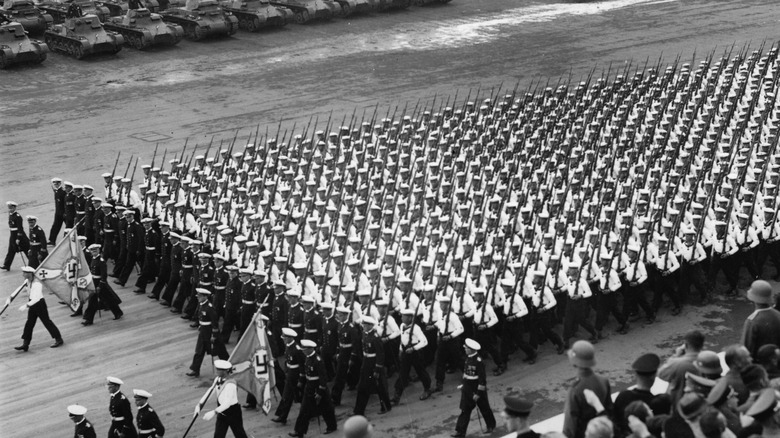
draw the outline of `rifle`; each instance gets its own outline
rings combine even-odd
[[[108,197],[109,199],[113,197],[112,191],[114,186],[113,182],[113,178],[116,173],[116,171],[119,159],[121,154],[121,150],[119,151],[118,151],[114,166],[112,171],[111,174],[112,181],[109,182],[108,193]]]

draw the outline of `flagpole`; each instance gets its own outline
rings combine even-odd
[[[0,315],[2,315],[7,308],[8,308],[10,304],[16,297],[24,288],[27,284],[27,281],[24,281],[20,286],[16,288],[14,292],[7,298],[2,310],[0,310]]]
[[[217,384],[219,377],[216,377],[213,382],[211,386],[201,399],[196,407],[191,421],[182,438],[186,438],[186,437],[194,424],[201,410],[205,404],[212,393]]]

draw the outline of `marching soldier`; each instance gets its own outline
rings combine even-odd
[[[148,298],[159,300],[161,295],[171,276],[172,268],[172,257],[173,245],[171,237],[170,226],[169,222],[162,221],[158,223],[160,227],[159,246],[159,269],[156,273],[156,281]]]
[[[56,244],[56,240],[59,233],[64,222],[65,214],[65,199],[66,193],[62,185],[62,179],[56,177],[51,179],[51,183],[54,194],[54,204],[55,208],[54,219],[50,231],[48,244],[52,246]]]
[[[76,199],[76,195],[74,191],[74,185],[70,182],[66,181],[64,182],[65,192],[65,199],[64,218],[64,222],[66,230],[72,229],[74,225],[76,216],[76,207],[75,203]]]
[[[475,407],[478,408],[485,420],[487,429],[485,433],[490,434],[495,429],[496,421],[489,403],[487,394],[485,365],[478,353],[480,349],[480,344],[471,339],[466,339],[464,343],[464,349],[466,353],[466,360],[464,366],[460,406],[461,412],[458,418],[455,432],[451,436],[457,438],[465,437],[471,413]]]
[[[282,337],[284,344],[284,349],[285,359],[284,363],[285,373],[285,383],[281,398],[275,412],[275,416],[271,421],[276,423],[285,424],[291,407],[294,401],[299,400],[299,395],[303,385],[300,378],[306,358],[300,347],[299,343],[296,341],[297,332],[285,326],[282,330]]]
[[[362,348],[363,358],[360,371],[360,378],[358,384],[358,390],[353,415],[363,415],[371,393],[375,390],[380,400],[380,415],[387,413],[392,409],[388,393],[386,371],[384,367],[384,348],[380,339],[376,333],[376,320],[369,316],[364,316],[361,322],[363,329],[363,335]]]
[[[119,219],[117,215],[114,211],[114,206],[107,202],[101,203],[101,208],[104,217],[103,222],[103,227],[100,233],[102,239],[103,253],[106,259],[110,259],[116,262],[119,256],[119,231]]]
[[[87,411],[87,408],[80,405],[70,405],[67,409],[71,420],[75,425],[74,438],[96,438],[96,433],[91,423],[86,419],[85,415]]]
[[[0,268],[9,271],[14,258],[17,252],[26,252],[29,248],[27,235],[24,232],[22,216],[16,211],[17,203],[9,200],[6,204],[8,208],[9,218],[8,222],[10,231],[10,236],[8,250],[3,264]]]
[[[322,315],[315,308],[315,301],[314,297],[310,295],[306,295],[301,298],[303,310],[303,339],[308,339],[317,342],[321,340],[322,320]]]
[[[195,353],[190,367],[190,371],[186,375],[192,377],[198,377],[200,374],[200,368],[205,354],[217,355],[221,359],[226,360],[229,356],[218,334],[218,320],[215,312],[209,300],[211,293],[208,289],[198,288],[196,292],[199,304],[198,313],[198,338],[196,344]]]
[[[152,282],[158,274],[158,267],[160,263],[161,253],[161,243],[160,234],[152,227],[153,219],[147,217],[141,220],[144,231],[143,237],[144,245],[144,252],[141,273],[138,277],[135,285],[137,289],[134,292],[138,294],[146,294],[146,285]]]
[[[82,325],[88,326],[93,324],[95,314],[104,304],[114,314],[114,321],[119,319],[124,315],[118,304],[122,302],[107,282],[107,264],[101,253],[101,247],[97,244],[93,244],[88,247],[92,257],[90,264],[90,271],[95,288],[95,292],[90,298],[87,308],[83,313],[83,318]]]
[[[28,255],[29,265],[34,268],[37,268],[40,264],[48,255],[45,233],[41,227],[37,225],[37,217],[33,216],[27,216],[27,218],[29,229],[29,250]]]
[[[106,387],[110,395],[109,408],[109,412],[111,416],[111,424],[108,434],[109,437],[117,436],[134,438],[138,436],[133,423],[133,417],[130,402],[120,390],[120,386],[124,383],[121,379],[108,375]]]
[[[233,367],[231,363],[226,360],[214,360],[214,365],[217,371],[216,388],[215,392],[218,405],[216,409],[206,412],[203,418],[208,421],[217,416],[214,435],[215,438],[225,438],[227,433],[228,428],[232,431],[235,438],[248,438],[243,426],[242,412],[238,400],[236,381],[228,377]]]
[[[391,400],[392,405],[397,405],[409,381],[409,372],[413,368],[423,386],[423,393],[420,397],[420,400],[427,400],[431,395],[431,379],[423,363],[422,350],[428,345],[426,337],[422,330],[414,321],[415,312],[411,309],[405,309],[401,311],[402,324],[400,330],[400,363],[399,376],[395,384],[395,391],[394,396]]]
[[[462,340],[461,336],[464,332],[464,328],[458,317],[451,309],[449,297],[444,296],[439,298],[439,302],[441,310],[441,318],[435,323],[438,331],[437,346],[435,363],[436,363],[435,375],[436,385],[434,392],[439,392],[443,390],[445,372],[448,366],[462,368],[463,359],[462,356]]]
[[[136,267],[136,263],[143,260],[144,242],[144,230],[143,226],[135,222],[135,218],[134,211],[129,209],[122,212],[127,223],[126,228],[125,258],[121,263],[122,269],[114,283],[123,287]]]
[[[243,284],[239,275],[239,268],[234,265],[229,265],[226,269],[229,279],[224,291],[224,320],[221,333],[222,339],[225,344],[229,344],[232,332],[241,325],[242,291]]]
[[[156,438],[163,437],[165,433],[165,429],[154,409],[148,404],[148,400],[153,394],[141,389],[133,389],[135,403],[138,408],[138,412],[136,416],[136,421],[138,428],[138,438]]]
[[[161,296],[162,300],[160,304],[166,307],[171,306],[174,300],[174,296],[180,283],[183,270],[183,261],[185,250],[189,243],[182,244],[184,239],[178,234],[171,231],[169,237],[171,242],[170,269],[170,276],[165,286],[164,291]],[[181,313],[176,308],[172,308],[172,313]]]
[[[300,342],[303,353],[306,357],[303,371],[300,378],[303,383],[303,394],[301,408],[295,426],[295,430],[288,436],[295,437],[303,437],[308,430],[310,419],[316,415],[322,415],[326,424],[326,431],[322,433],[326,435],[335,432],[337,428],[336,417],[327,384],[327,377],[322,360],[316,351],[317,344],[313,341],[305,339]]]
[[[343,390],[346,384],[350,388],[354,388],[357,382],[359,364],[362,353],[362,344],[360,332],[360,328],[352,322],[351,317],[352,312],[350,308],[340,306],[336,308],[336,318],[338,322],[338,353],[336,363],[336,370],[332,392],[333,404],[338,407],[341,403],[341,396]]]
[[[29,300],[18,309],[21,311],[27,311],[27,318],[22,336],[23,344],[13,348],[18,351],[28,351],[32,336],[33,328],[39,318],[55,342],[49,347],[54,348],[61,346],[64,342],[58,329],[49,317],[47,307],[43,296],[42,283],[33,277],[35,270],[28,266],[22,267],[23,276],[28,286]]]

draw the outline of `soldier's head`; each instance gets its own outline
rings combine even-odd
[[[294,306],[300,301],[301,297],[301,293],[299,290],[295,289],[289,289],[286,294],[288,302],[293,306]]]
[[[62,179],[57,177],[51,179],[51,183],[54,190],[59,189],[62,185]]]
[[[36,226],[37,222],[37,217],[30,215],[28,215],[27,218],[28,224],[31,229]]]
[[[388,301],[384,299],[380,299],[375,302],[378,311],[380,315],[380,316],[384,316],[387,314],[388,310]]]
[[[129,223],[133,223],[135,219],[134,215],[135,213],[133,210],[127,209],[123,211],[123,216],[125,220]]]
[[[371,299],[371,291],[366,289],[367,290],[361,290],[357,292],[358,301],[363,305],[364,305],[368,304]],[[348,288],[344,288],[344,290],[350,289],[350,290],[355,287],[353,286]]]
[[[214,365],[216,369],[218,377],[223,379],[227,377],[232,371],[233,366],[229,361],[223,360],[215,360]]]
[[[238,267],[234,265],[229,265],[226,269],[228,273],[231,280],[237,278],[239,274],[239,272]]]
[[[255,241],[249,241],[244,243],[245,246],[249,254],[253,255],[255,256],[259,254],[259,244]],[[241,246],[241,244],[239,244],[239,249]]]
[[[243,268],[239,270],[239,278],[242,283],[248,283],[251,279],[253,272],[251,269],[245,268]],[[184,241],[183,239],[182,242]]]
[[[198,302],[202,304],[207,302],[211,296],[211,292],[207,289],[203,288],[197,288],[196,291]]]
[[[375,327],[377,322],[371,317],[369,316],[364,316],[361,321],[361,325],[364,332],[368,333],[374,330]]]
[[[486,295],[486,291],[484,287],[477,287],[473,289],[473,293],[475,302],[480,303],[484,301]]]
[[[303,307],[305,311],[311,311],[315,306],[315,300],[314,296],[310,295],[305,295],[301,297],[302,308]]]
[[[202,267],[203,266],[207,266],[209,263],[211,259],[211,255],[208,253],[204,252],[200,252],[198,255],[199,261]]]
[[[481,348],[480,344],[473,340],[469,338],[467,338],[464,342],[464,349],[466,353],[467,356],[471,356],[477,353]]]
[[[107,391],[111,394],[113,394],[120,390],[120,388],[123,383],[124,382],[120,379],[115,377],[109,376],[106,379],[106,385]]]
[[[84,418],[87,411],[87,408],[80,405],[70,405],[67,409],[69,414],[69,418],[76,424],[80,423]]]
[[[66,192],[69,193],[73,190],[73,183],[69,182],[70,181],[65,181],[64,183],[64,187]]]
[[[137,407],[142,407],[148,403],[148,399],[151,398],[152,394],[144,390],[138,389],[133,389],[134,397],[134,401]]]
[[[450,297],[445,296],[441,296],[438,300],[439,301],[440,309],[445,313],[450,309],[451,301]]]

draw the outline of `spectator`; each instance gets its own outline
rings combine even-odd
[[[731,387],[726,379],[722,378],[717,382],[715,386],[710,392],[706,400],[709,405],[723,414],[726,420],[728,429],[736,434],[740,432],[742,428],[740,421],[739,414],[737,410],[738,402],[737,392]]]
[[[739,411],[744,413],[749,410],[749,409],[761,393],[763,389],[767,388],[769,384],[768,378],[765,370],[757,364],[751,364],[744,368],[741,373],[741,377],[749,391],[749,396],[746,402],[740,405],[738,409]]]
[[[780,377],[780,369],[778,366],[778,356],[780,355],[780,351],[775,344],[766,344],[759,348],[756,357],[757,363],[763,367],[767,372],[768,378],[772,380]]]
[[[659,371],[658,376],[669,383],[667,393],[671,396],[673,405],[677,402],[683,394],[683,390],[685,386],[685,377],[686,373],[699,374],[694,363],[703,347],[704,343],[704,335],[697,330],[689,331],[685,336],[684,344],[676,349],[673,357],[669,358]]]
[[[606,417],[600,416],[591,419],[588,423],[584,434],[585,438],[614,438],[613,423]]]
[[[594,373],[593,368],[596,363],[594,346],[585,340],[576,341],[568,354],[570,363],[577,369],[578,381],[569,389],[564,409],[564,423],[563,432],[569,438],[583,438],[589,421],[600,413],[586,400],[585,390],[590,390],[598,401],[603,405],[603,409],[608,415],[612,410],[611,387],[607,378]]]
[[[506,437],[519,438],[538,438],[542,436],[531,429],[528,419],[533,407],[533,402],[523,398],[506,396],[504,399],[505,407],[503,412],[503,416],[507,430],[510,434]]]
[[[716,381],[694,374],[690,373],[686,373],[686,380],[684,392],[686,393],[690,392],[694,392],[699,394],[706,398],[716,383]]]
[[[651,389],[655,381],[658,368],[660,365],[660,359],[658,355],[652,353],[648,353],[641,356],[634,361],[632,366],[635,376],[635,387],[620,392],[614,402],[614,417],[618,432],[623,433],[628,433],[628,428],[627,415],[624,415],[625,408],[629,405],[636,401],[640,401],[650,405],[656,397],[652,394]]]
[[[650,435],[650,433],[646,425],[647,420],[653,415],[653,412],[645,402],[638,400],[632,402],[625,408],[623,421],[626,423],[626,431],[620,432],[620,436],[624,436],[628,438],[645,438]],[[636,423],[637,421],[642,424],[633,424],[631,423]]]
[[[725,361],[729,369],[726,373],[723,378],[727,380],[728,384],[736,391],[739,404],[743,404],[749,396],[749,392],[744,383],[741,376],[742,369],[752,363],[752,358],[747,348],[738,344],[729,346],[725,350]]]
[[[774,300],[771,285],[767,282],[763,280],[756,280],[752,284],[747,293],[748,299],[754,303],[754,312],[748,317],[743,326],[742,343],[747,349],[753,357],[756,357],[759,348],[764,345],[769,344],[780,345],[780,312],[772,307]]]
[[[780,437],[780,427],[778,423],[776,412],[777,403],[775,391],[771,389],[764,389],[749,410],[746,413],[746,415],[754,418],[755,422],[754,424],[745,428],[746,429],[753,427],[751,431],[754,435],[759,435],[763,438],[773,438]],[[751,436],[741,434],[739,436]]]
[[[720,378],[723,372],[720,359],[715,351],[705,350],[699,353],[694,363],[698,371],[701,376],[709,379],[716,380]]]
[[[373,434],[373,427],[364,416],[356,415],[349,418],[345,421],[343,429],[344,431],[344,438],[372,438]]]
[[[707,408],[706,400],[700,394],[693,392],[689,392],[682,396],[676,406],[675,413],[664,423],[664,434],[666,437],[683,438],[693,437],[694,438],[704,438],[698,423],[699,418],[703,415]]]
[[[553,432],[548,432],[542,435],[541,434],[541,438],[566,438],[566,437],[562,432],[552,431]]]
[[[722,413],[714,409],[712,409],[705,412],[700,418],[699,423],[702,433],[705,438],[734,438],[737,436],[728,429],[726,420]]]

